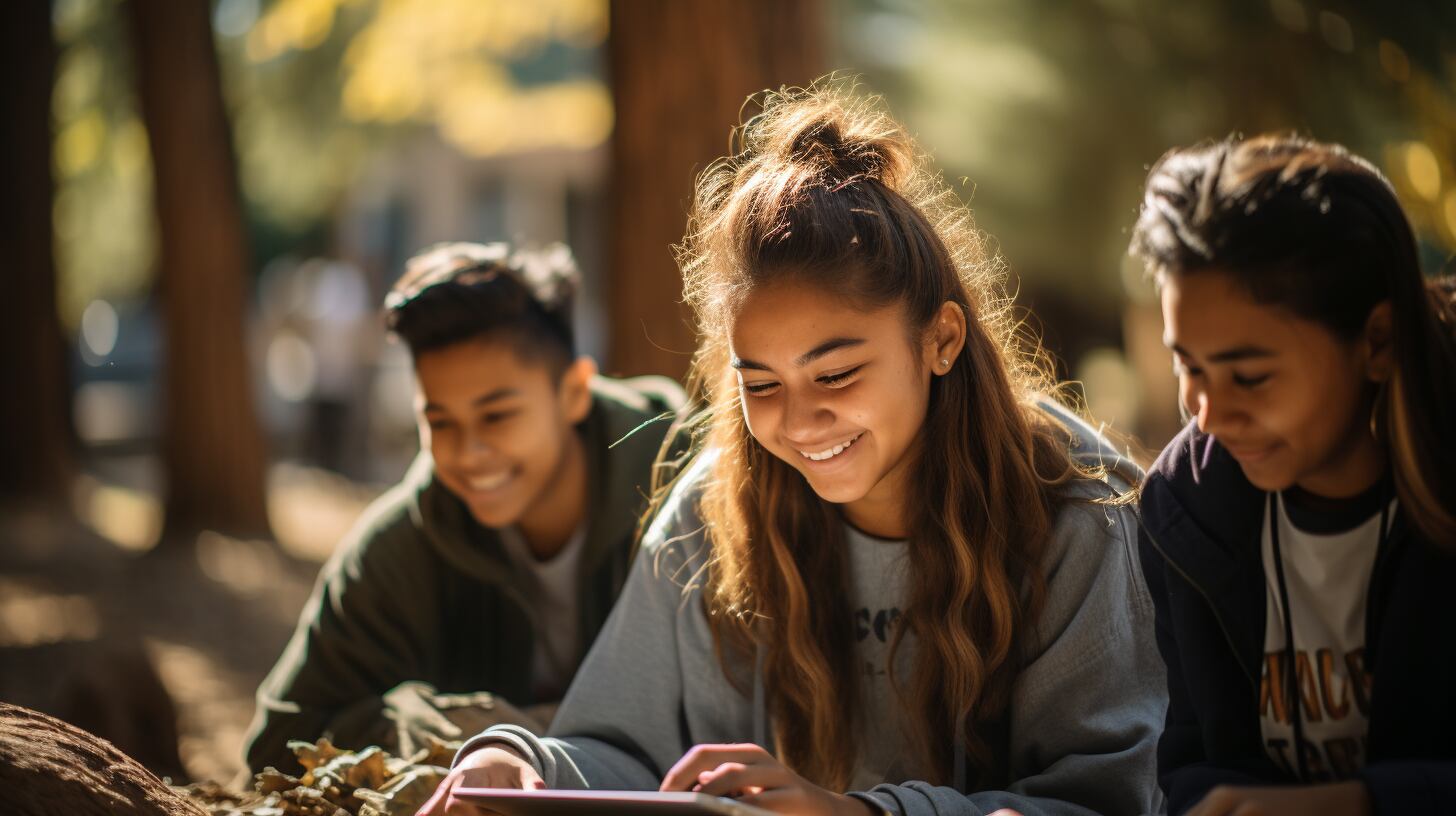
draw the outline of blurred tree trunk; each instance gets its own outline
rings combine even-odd
[[[658,373],[679,377],[686,371],[695,343],[689,312],[681,303],[681,279],[669,246],[682,240],[695,174],[728,150],[730,128],[737,124],[746,96],[766,88],[808,84],[821,73],[824,24],[821,0],[733,0],[613,0],[610,13],[609,62],[616,118],[612,149],[609,236],[610,370],[627,374]]]
[[[251,370],[245,346],[248,264],[245,228],[209,13],[210,3],[132,0],[129,9],[142,111],[150,139],[160,233],[159,280],[165,337],[163,455],[168,488],[163,541],[180,541],[205,528],[246,535],[267,534],[264,443],[251,386]]]
[[[0,323],[0,370],[5,372],[9,394],[0,403],[0,423],[6,466],[0,474],[0,497],[41,501],[61,507],[65,504],[72,466],[66,347],[58,312],[52,226],[53,182],[51,171],[51,102],[56,57],[49,3],[25,0],[0,5],[0,75],[6,78],[5,127],[0,129],[0,177],[7,181],[11,206],[0,220],[0,250],[5,257],[7,300],[14,305]]]

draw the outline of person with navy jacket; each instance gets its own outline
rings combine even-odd
[[[1422,277],[1412,230],[1388,181],[1371,164],[1339,147],[1296,138],[1266,136],[1171,151],[1151,170],[1131,249],[1157,281],[1183,407],[1193,421],[1163,450],[1143,485],[1140,555],[1155,607],[1157,643],[1167,668],[1169,706],[1158,755],[1159,779],[1173,814],[1379,814],[1456,813],[1456,428],[1456,286]]]

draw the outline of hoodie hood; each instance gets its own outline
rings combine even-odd
[[[1119,451],[1108,438],[1060,402],[1050,398],[1043,398],[1037,401],[1038,407],[1066,430],[1070,436],[1070,456],[1079,466],[1101,469],[1108,484],[1120,494],[1133,490],[1141,483],[1145,475],[1143,469],[1124,451]]]

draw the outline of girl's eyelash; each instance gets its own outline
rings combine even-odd
[[[843,382],[859,372],[862,366],[857,366],[853,368],[836,374],[824,376],[818,379],[821,383],[832,386]]]
[[[1254,387],[1268,380],[1270,375],[1266,374],[1250,377],[1244,377],[1234,373],[1233,379],[1236,384],[1245,387]]]
[[[817,381],[822,384],[831,387],[840,385],[856,375],[864,367],[861,365],[839,373],[819,377]],[[777,382],[744,384],[743,389],[748,393],[752,395],[764,394],[779,386]]]

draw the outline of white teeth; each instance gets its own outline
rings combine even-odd
[[[848,448],[861,436],[857,435],[845,442],[828,449],[815,453],[800,451],[801,455],[813,461],[822,461],[827,460],[841,453]]]
[[[497,489],[507,483],[512,478],[512,474],[509,470],[495,475],[469,479],[469,485],[473,490],[484,491]]]

